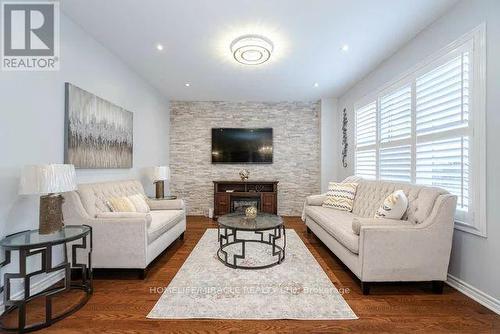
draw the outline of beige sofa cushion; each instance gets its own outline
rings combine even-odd
[[[96,213],[103,212],[110,212],[110,210],[106,203],[109,198],[116,197],[130,196],[137,194],[144,194],[144,190],[140,182],[136,180],[128,180],[124,181],[116,181],[97,183],[79,184],[77,192],[80,196],[81,201],[85,209],[92,218]]]
[[[306,215],[315,221],[319,225],[329,234],[353,253],[358,254],[359,252],[359,236],[353,233],[352,226],[353,214],[348,212],[317,206],[308,206],[306,209]]]
[[[163,210],[161,211],[150,211],[149,215],[151,215],[152,219],[147,231],[148,244],[150,244],[174,226],[184,218],[184,210]]]
[[[360,217],[374,217],[375,213],[386,197],[396,190],[400,189],[403,190],[408,200],[408,209],[402,219],[417,223],[423,222],[429,215],[438,196],[442,194],[448,194],[446,190],[440,188],[415,185],[404,183],[400,183],[379,181],[361,180],[358,184],[356,195],[353,205],[353,214]]]
[[[322,205],[324,207],[351,212],[352,211],[353,203],[356,193],[357,183],[342,183],[330,182],[326,196],[326,198]]]

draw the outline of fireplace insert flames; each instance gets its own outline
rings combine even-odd
[[[260,205],[260,197],[231,197],[231,212],[245,212],[246,208],[251,206],[255,206],[259,212],[261,210]]]

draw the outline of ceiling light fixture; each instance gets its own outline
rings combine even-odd
[[[156,48],[158,49],[156,50],[162,51],[164,47],[163,46],[162,44],[157,44]]]
[[[315,82],[317,83],[314,83],[314,87],[319,87],[319,83]]]
[[[187,87],[190,87],[190,83],[185,83],[186,88]]]
[[[231,51],[235,60],[242,64],[249,65],[258,65],[263,63],[269,60],[273,51],[273,43],[268,39],[262,36],[258,35],[245,35],[236,39],[231,43],[230,48]]]
[[[349,49],[349,45],[345,44],[341,47],[341,49],[342,51],[347,52]]]

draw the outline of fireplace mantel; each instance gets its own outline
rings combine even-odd
[[[258,198],[260,207],[258,209],[263,212],[277,214],[277,203],[278,181],[241,181],[213,181],[214,185],[214,213],[216,217],[232,212],[232,201],[238,198]]]

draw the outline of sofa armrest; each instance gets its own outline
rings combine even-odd
[[[326,198],[326,194],[320,194],[318,195],[313,195],[307,196],[304,202],[301,218],[305,223],[306,217],[306,212],[305,214],[306,206],[321,206],[323,202],[324,202]]]
[[[79,194],[74,191],[63,194],[65,201],[63,205],[63,212],[65,224],[70,225],[80,225],[84,224],[92,227],[93,248],[92,257],[92,263],[95,268],[130,268],[145,269],[147,261],[147,238],[148,220],[151,221],[151,215],[142,213],[128,213],[118,212],[98,213],[99,218],[90,216],[83,206]]]
[[[183,210],[185,209],[185,205],[184,200],[180,199],[171,200],[165,199],[148,199],[147,202],[151,210]]]
[[[433,209],[428,218],[420,224],[398,225],[364,225],[360,231],[360,248],[359,252],[361,264],[361,280],[366,282],[381,281],[419,281],[446,280],[451,250],[455,208],[457,197],[452,195],[441,195],[437,199]]]
[[[111,213],[102,215],[103,217],[89,219],[82,223],[92,226],[93,232],[93,261],[96,268],[138,268],[143,269],[146,267],[147,249],[147,231],[149,223],[145,213],[142,217],[126,217],[118,218],[116,214],[122,215],[124,213]]]
[[[320,194],[316,195],[313,195],[306,197],[306,205],[315,206],[321,206],[326,199],[326,194]]]
[[[78,221],[85,219],[90,219],[90,216],[83,206],[79,195],[75,190],[70,192],[66,192],[62,194],[64,200],[62,208],[63,213],[63,217],[66,224],[73,224],[77,225],[82,224]]]
[[[362,228],[368,227],[375,227],[375,226],[379,227],[388,226],[401,227],[409,225],[414,225],[414,223],[404,220],[389,219],[381,218],[363,218],[355,217],[352,222],[352,229],[355,234],[359,235]]]

